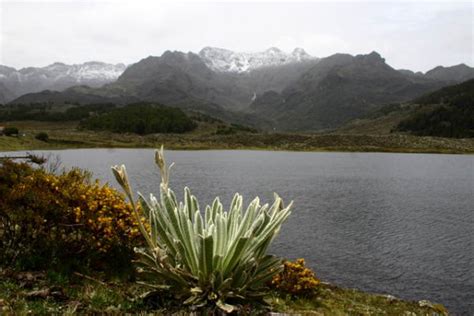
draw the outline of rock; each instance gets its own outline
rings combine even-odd
[[[50,291],[48,288],[44,288],[46,289],[37,290],[26,293],[25,296],[28,299],[45,299],[50,295]]]
[[[425,300],[420,300],[418,303],[419,306],[422,307],[428,307],[433,309],[434,307],[433,303],[429,302],[431,301]]]
[[[32,300],[37,299],[43,299],[52,298],[56,300],[65,300],[68,298],[67,297],[64,293],[62,288],[58,287],[52,287],[50,288],[46,288],[39,290],[32,291],[25,294],[25,297]]]
[[[398,298],[392,295],[382,295],[390,302],[397,301],[398,299]]]

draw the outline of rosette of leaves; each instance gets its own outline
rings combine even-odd
[[[227,212],[218,198],[214,199],[213,203],[205,207],[202,213],[197,199],[186,187],[184,191],[184,200],[180,203],[173,192],[168,186],[170,169],[166,165],[162,149],[156,151],[155,160],[160,169],[162,179],[159,199],[151,194],[148,201],[140,193],[138,200],[140,207],[135,205],[125,166],[112,166],[115,177],[131,200],[138,218],[145,216],[147,223],[141,223],[140,229],[146,240],[146,248],[135,249],[139,255],[138,269],[142,276],[141,283],[157,291],[165,290],[193,310],[222,311],[229,313],[237,310],[240,305],[251,303],[263,303],[263,297],[267,292],[266,285],[274,275],[282,271],[283,267],[281,259],[267,254],[267,249],[279,231],[282,224],[290,214],[291,203],[285,207],[282,200],[276,193],[274,203],[262,205],[257,197],[244,209],[242,196],[236,193]]]

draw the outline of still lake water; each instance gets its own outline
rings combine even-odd
[[[460,315],[474,315],[474,156],[464,155],[365,153],[316,153],[248,151],[166,151],[167,161],[176,163],[171,175],[171,186],[179,196],[184,186],[189,186],[202,205],[218,195],[227,206],[234,192],[243,193],[246,203],[256,196],[270,202],[275,191],[287,201],[295,200],[293,212],[271,249],[275,254],[289,258],[303,257],[323,280],[343,286],[358,288],[370,292],[385,293],[412,300],[426,299],[444,304],[454,313]],[[80,149],[78,150],[40,151],[36,153],[58,155],[65,167],[77,166],[92,171],[96,177],[116,185],[110,170],[111,165],[125,163],[134,189],[145,194],[158,192],[159,174],[154,164],[153,151],[146,149]]]

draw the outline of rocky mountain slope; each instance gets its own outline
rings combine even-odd
[[[454,65],[456,66],[447,67],[439,66],[425,73],[424,76],[427,78],[455,83],[462,82],[474,78],[474,68],[468,66],[464,64]]]
[[[209,60],[204,60],[199,54],[166,51],[161,57],[148,57],[135,64],[131,65],[118,79],[115,83],[108,85],[105,89],[110,93],[126,93],[147,101],[156,101],[165,104],[173,104],[186,102],[192,99],[202,100],[206,102],[218,104],[225,108],[232,110],[243,110],[247,108],[257,95],[269,90],[281,91],[288,85],[298,79],[308,68],[317,63],[316,59],[301,60],[297,62],[290,62],[277,65],[271,65],[271,59],[262,66],[246,71],[215,71],[209,67]]]
[[[390,67],[378,53],[374,52],[369,54],[353,56],[344,54],[337,54],[320,60],[317,64],[302,75],[298,81],[284,89],[281,93],[270,91],[256,98],[250,107],[256,114],[272,119],[277,130],[312,130],[331,129],[342,125],[351,120],[362,116],[388,103],[406,101],[427,92],[432,91],[446,84],[440,81],[420,77],[408,76]]]

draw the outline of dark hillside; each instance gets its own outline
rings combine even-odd
[[[400,122],[397,128],[398,131],[405,131],[410,132],[416,135],[464,138],[474,137],[474,79],[473,79],[460,84],[443,88],[433,93],[421,97],[415,100],[416,103],[427,105],[434,104],[439,105],[431,111],[421,113]]]

